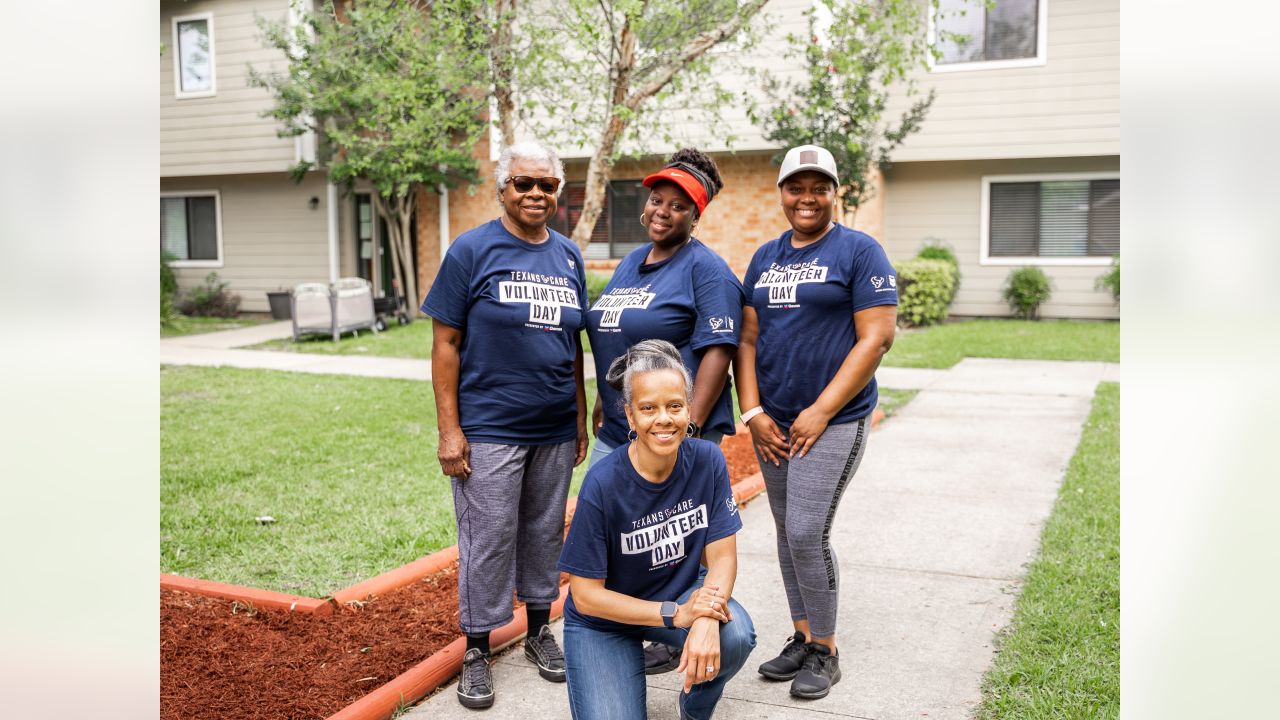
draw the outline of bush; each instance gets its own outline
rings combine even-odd
[[[171,325],[178,315],[177,311],[174,306],[174,297],[178,289],[176,278],[169,263],[176,258],[172,254],[162,250],[160,261],[160,325],[166,327]]]
[[[936,324],[946,319],[950,302],[954,294],[956,271],[952,264],[944,260],[914,258],[897,264],[898,318],[906,324],[916,326]]]
[[[1037,319],[1039,306],[1051,297],[1051,288],[1049,279],[1039,267],[1023,267],[1012,270],[1007,277],[1003,293],[1004,298],[1016,315],[1024,319],[1032,320]]]
[[[588,307],[593,306],[596,300],[603,292],[612,276],[588,271],[586,274],[588,301]]]
[[[1095,285],[1096,289],[1104,289],[1108,290],[1112,293],[1114,300],[1118,303],[1120,300],[1120,256],[1118,254],[1113,257],[1113,263],[1109,272],[1097,278]]]
[[[178,302],[178,309],[184,314],[192,316],[215,317],[232,317],[236,316],[241,298],[238,294],[226,291],[230,283],[220,281],[216,272],[211,272],[205,279],[204,283],[185,294]]]
[[[177,293],[178,289],[178,284],[170,263],[178,258],[172,254],[162,250],[161,254],[160,277],[160,288],[162,296],[167,295],[171,297]]]
[[[961,278],[960,268],[958,259],[953,250],[939,239],[930,237],[925,239],[924,244],[916,257],[923,259],[942,260],[951,264],[955,272],[955,291],[959,289]]]

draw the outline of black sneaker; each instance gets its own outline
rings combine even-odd
[[[549,626],[544,625],[536,637],[526,637],[524,644],[524,653],[526,658],[538,666],[539,674],[545,679],[555,682],[566,682],[566,677],[563,653],[555,641],[554,635]]]
[[[826,646],[810,642],[807,646],[807,653],[802,667],[795,677],[790,690],[792,696],[804,699],[818,699],[827,696],[831,687],[841,679],[838,657],[832,655]]]
[[[796,632],[785,644],[779,656],[760,665],[757,672],[770,680],[790,680],[794,678],[801,668],[808,652],[803,633]]]
[[[673,647],[659,642],[653,642],[644,648],[645,674],[650,675],[661,674],[675,670],[679,664],[682,653],[682,648]]]
[[[457,696],[460,703],[466,707],[476,709],[488,708],[494,703],[494,685],[489,656],[476,647],[465,652],[461,675],[457,688]]]

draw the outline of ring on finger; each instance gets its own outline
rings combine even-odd
[[[710,665],[706,666],[706,673],[709,674],[714,674],[715,672],[715,668],[713,665]]]

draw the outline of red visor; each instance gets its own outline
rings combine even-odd
[[[659,182],[665,180],[676,183],[692,200],[701,215],[709,201],[704,187],[697,179],[685,171],[675,168],[664,168],[644,178],[642,185],[652,188]]]

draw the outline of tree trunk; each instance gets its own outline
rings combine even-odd
[[[400,218],[400,239],[401,245],[400,254],[404,268],[403,273],[405,279],[402,284],[409,307],[409,317],[415,317],[422,300],[418,295],[417,288],[417,273],[413,261],[414,256],[412,245],[412,223],[414,211],[414,198],[416,194],[416,188],[412,186],[398,201],[401,205]]]
[[[619,51],[613,67],[611,103],[608,118],[595,153],[590,160],[585,188],[584,206],[577,225],[573,228],[572,239],[585,254],[595,225],[601,214],[614,163],[617,144],[629,124],[617,111],[628,103],[632,73],[634,69],[636,38],[628,19],[623,25],[620,35]]]
[[[494,84],[494,95],[503,147],[507,147],[515,143],[516,113],[513,95],[513,72],[511,52],[517,0],[495,0],[495,22],[491,45],[491,60],[493,64]]]
[[[388,244],[392,250],[392,269],[396,276],[396,283],[403,293],[404,287],[404,274],[401,263],[401,243],[399,243],[399,234],[401,234],[401,227],[394,205],[388,203],[379,192],[374,192],[374,209],[378,211],[378,216],[387,224]],[[378,238],[374,238],[374,242],[378,242]]]

